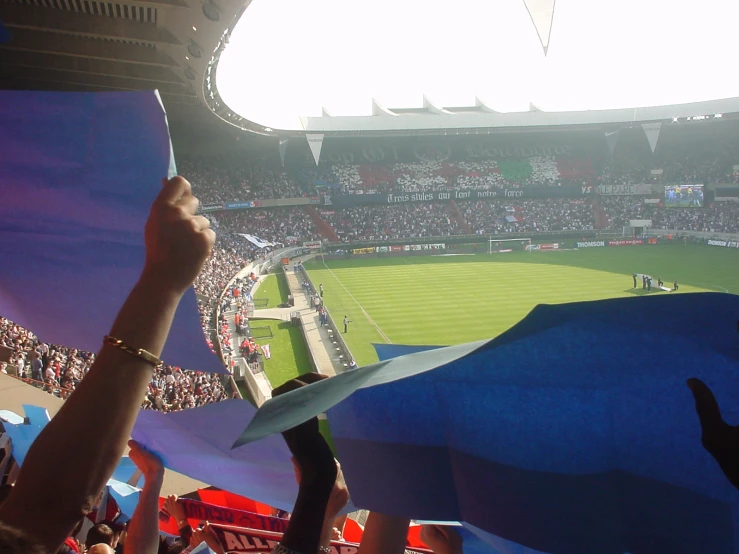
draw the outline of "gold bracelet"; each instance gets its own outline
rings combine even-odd
[[[163,365],[163,361],[151,353],[143,349],[137,349],[129,346],[121,340],[108,335],[104,337],[103,343],[114,347],[127,353],[137,357],[150,364],[155,368],[161,368]]]

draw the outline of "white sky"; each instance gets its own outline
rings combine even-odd
[[[370,115],[373,96],[388,108],[421,107],[423,93],[439,105],[448,107],[472,105],[477,95],[497,111],[527,111],[531,102],[544,111],[560,111],[652,106],[739,96],[739,76],[734,65],[739,2],[728,0],[557,0],[547,58],[522,0],[370,0],[253,0],[235,29],[221,59],[216,76],[219,93],[232,110],[257,123],[279,129],[299,129],[299,115],[320,116],[322,105],[333,115]]]

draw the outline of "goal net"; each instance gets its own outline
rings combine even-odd
[[[489,238],[489,254],[501,252],[524,251],[530,251],[531,242],[531,238],[501,239]]]

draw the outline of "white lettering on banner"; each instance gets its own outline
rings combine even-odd
[[[583,185],[585,186],[581,186],[582,193],[583,195],[588,194],[592,194],[593,192],[593,186],[591,185]]]
[[[308,249],[309,250],[320,250],[321,246],[321,241],[305,241],[307,242],[303,242],[303,247]]]
[[[631,195],[652,194],[652,187],[648,184],[627,184],[625,185],[602,185],[598,186],[598,193],[601,195]]]
[[[577,247],[579,248],[600,247],[604,247],[605,245],[605,241],[592,241],[588,242],[577,242]]]
[[[608,246],[617,246],[638,245],[644,245],[644,239],[626,239],[624,240],[614,240],[608,241]]]
[[[504,196],[509,197],[522,197],[523,195],[523,191],[517,190],[505,190],[504,192]]]
[[[739,248],[739,242],[735,241],[730,241],[715,239],[707,239],[707,245],[734,248]]]

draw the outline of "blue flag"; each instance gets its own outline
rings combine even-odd
[[[287,511],[292,510],[298,491],[289,449],[280,435],[274,435],[262,441],[232,450],[231,446],[239,435],[245,423],[252,419],[257,409],[243,400],[228,400],[200,407],[167,414],[143,409],[139,414],[132,435],[134,439],[161,457],[165,467],[223,489]],[[355,509],[351,505],[345,511]]]
[[[503,545],[499,552],[634,554],[657,552],[732,554],[739,552],[739,496],[701,444],[699,420],[685,379],[697,375],[716,391],[727,422],[739,422],[739,338],[737,334],[739,296],[707,293],[621,299],[538,307],[513,328],[491,341],[421,352],[360,368],[272,399],[262,407],[239,442],[252,440],[326,410],[337,451],[355,504],[363,508],[418,519],[464,522],[485,545]]]
[[[162,179],[173,171],[171,149],[164,110],[155,92],[123,93],[60,93],[17,91],[1,91],[0,96],[0,223],[3,239],[0,244],[0,314],[33,331],[44,341],[96,352],[122,304],[140,274],[145,257],[143,231],[151,203],[159,191]],[[189,290],[180,304],[162,357],[167,363],[189,369],[224,373],[224,368],[209,349],[202,330],[194,292]]]

